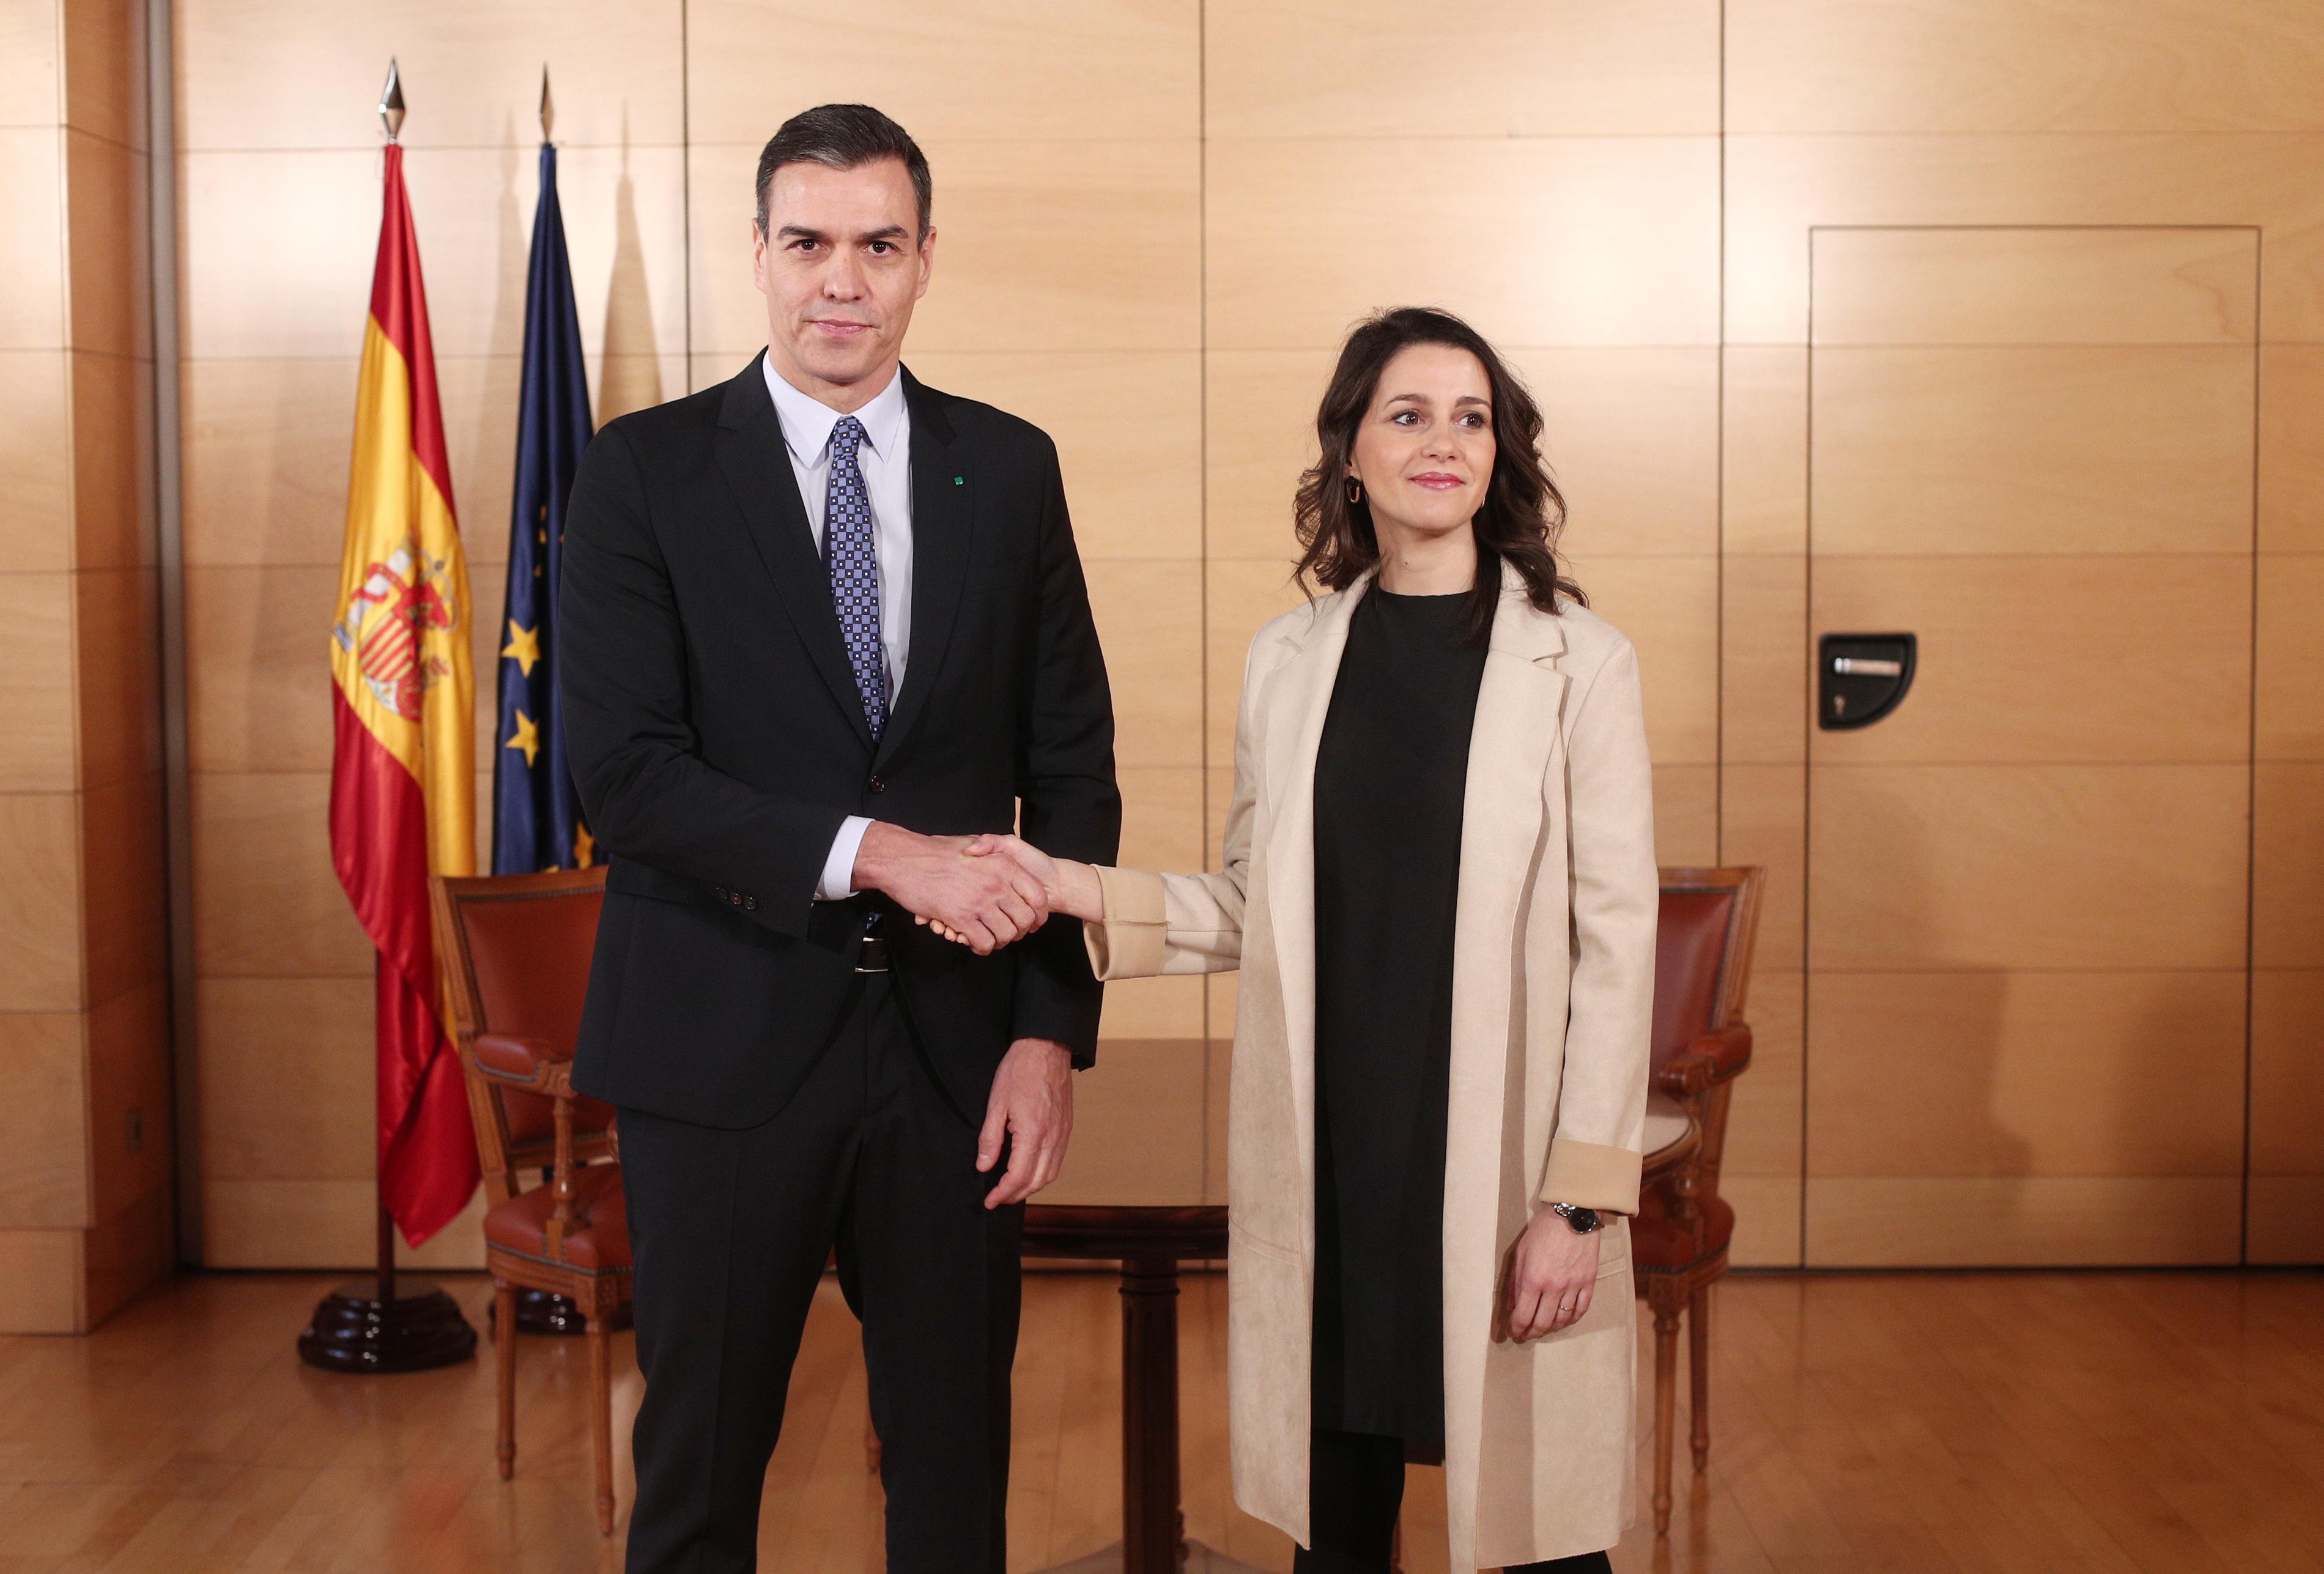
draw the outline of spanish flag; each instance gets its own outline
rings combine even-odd
[[[378,955],[376,997],[378,1180],[383,1204],[415,1246],[456,1217],[480,1176],[458,1057],[447,1040],[435,993],[428,877],[473,874],[475,782],[469,585],[455,516],[419,255],[401,171],[401,147],[386,146],[383,213],[360,374],[341,581],[331,648],[336,729],[330,821],[336,870]]]

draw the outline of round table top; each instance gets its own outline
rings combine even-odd
[[[1148,1258],[1183,1261],[1217,1259],[1226,1256],[1228,1209],[1222,1205],[1178,1205],[1036,1204],[1027,1207],[1021,1250],[1028,1256],[1107,1260]],[[1655,1183],[1693,1160],[1700,1149],[1700,1132],[1689,1112],[1675,1101],[1656,1092],[1648,1097],[1641,1185]]]

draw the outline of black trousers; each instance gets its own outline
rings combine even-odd
[[[1295,1551],[1294,1574],[1385,1574],[1391,1565],[1391,1545],[1405,1485],[1405,1442],[1399,1438],[1324,1430],[1312,1433],[1310,1532],[1313,1546]],[[1508,1568],[1504,1574],[1610,1574],[1610,1560],[1604,1551]]]
[[[835,1246],[843,1292],[862,1324],[872,1416],[881,1441],[891,1574],[1004,1574],[1010,1370],[1019,1330],[1021,1205],[987,1211],[982,1201],[1002,1171],[975,1171],[976,1128],[944,1093],[910,1025],[890,974],[861,974],[834,1040],[796,1095],[766,1123],[741,1131],[712,1129],[622,1108],[618,1120],[634,1263],[634,1319],[645,1390],[632,1436],[638,1485],[627,1551],[628,1574],[734,1574],[753,1569],[763,1478],[780,1430],[788,1378],[827,1252]]]

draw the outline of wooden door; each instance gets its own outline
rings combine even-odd
[[[1810,730],[1805,1255],[1811,1265],[2235,1262],[2240,1254],[2246,1072],[2258,235],[2229,227],[1819,229],[1811,248],[1809,646],[1830,634],[1912,633],[1918,640],[1911,689],[1889,716],[1860,730]]]

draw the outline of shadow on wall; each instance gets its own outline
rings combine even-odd
[[[600,426],[618,415],[664,402],[659,347],[655,340],[650,295],[631,174],[628,112],[623,108],[622,161],[614,199],[614,248],[606,301],[596,424]]]
[[[1810,1196],[1817,1180],[1874,1183],[1821,1227],[1810,1204],[1805,1260],[1815,1266],[1969,1265],[1982,1262],[1976,1243],[2022,1240],[2024,1188],[2006,1183],[2032,1173],[2034,1146],[2008,1125],[2003,1085],[2008,974],[1947,961],[1954,947],[1934,916],[1947,900],[1914,801],[1882,801],[1887,770],[1834,772],[1821,790],[1864,795],[1842,815],[1826,807],[1821,829],[1811,804],[1811,882],[1829,889],[1835,879],[1869,881],[1879,894],[1847,903],[1870,930],[1811,950],[1807,1009]],[[1962,1180],[1960,1202],[1980,1217],[1975,1229],[1949,1228],[1915,1239],[1908,1221],[1930,1214],[1927,1196],[1905,1200],[1905,1183]],[[1895,1199],[1887,1208],[1874,1201],[1885,1190]]]

